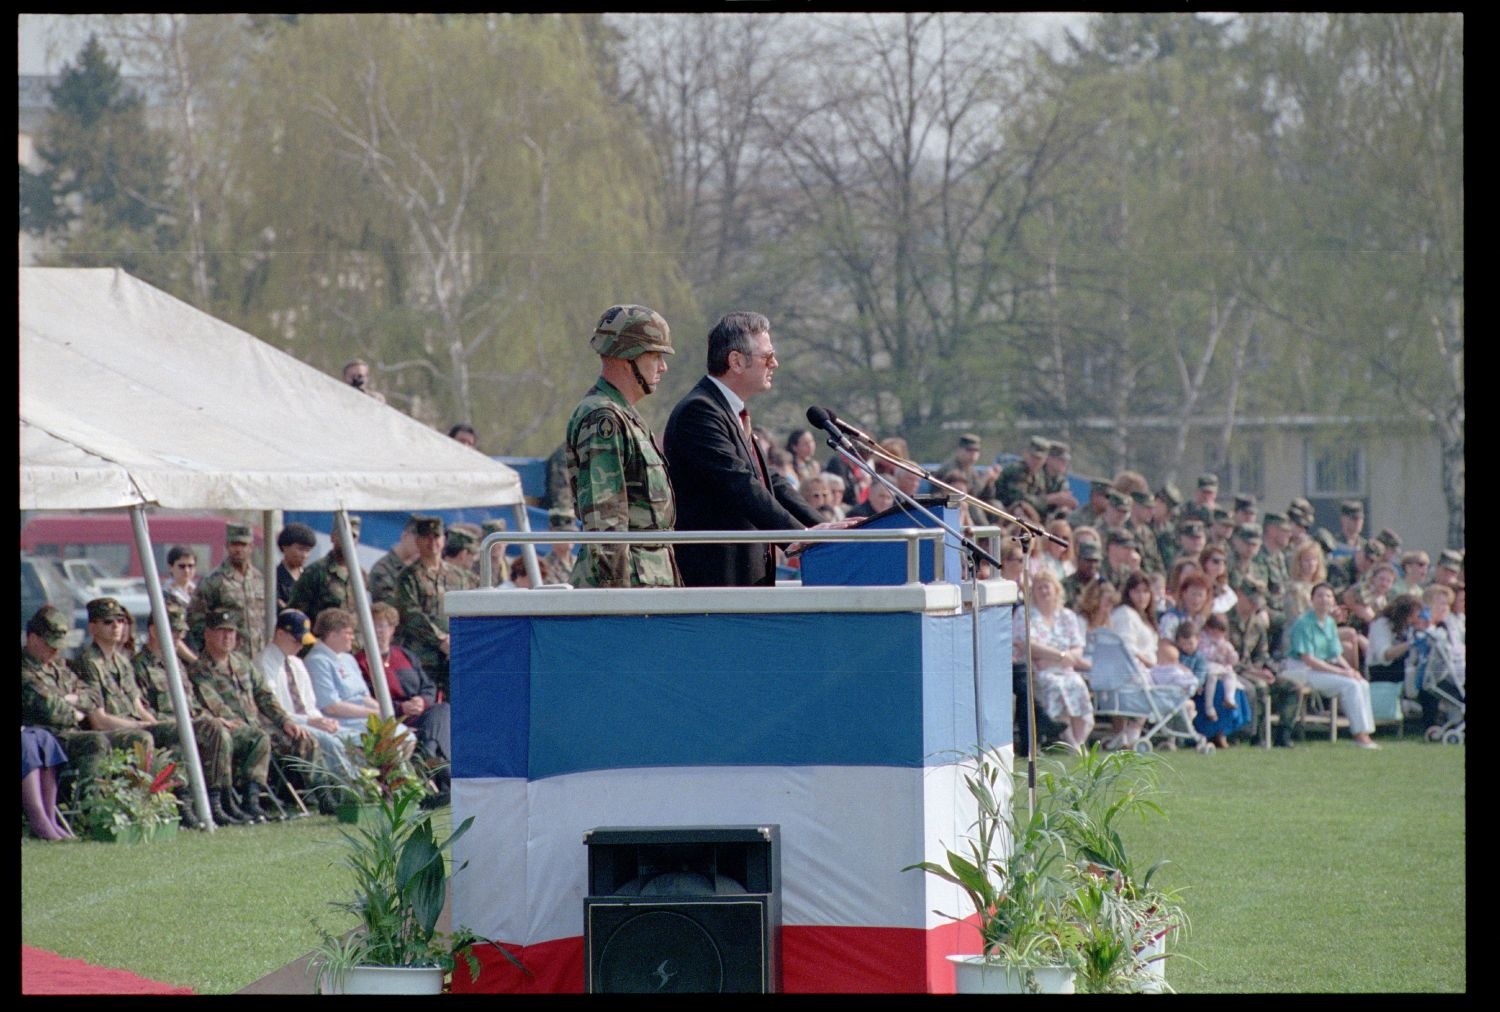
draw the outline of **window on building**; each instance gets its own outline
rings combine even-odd
[[[1355,441],[1309,443],[1306,456],[1307,467],[1306,484],[1309,497],[1363,497],[1366,492],[1365,462],[1362,447]]]

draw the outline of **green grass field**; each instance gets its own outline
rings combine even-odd
[[[1347,743],[1309,742],[1291,751],[1238,747],[1206,757],[1182,751],[1164,756],[1167,820],[1127,828],[1127,839],[1143,856],[1171,858],[1163,881],[1182,888],[1193,927],[1167,964],[1168,981],[1178,992],[1465,992],[1465,748],[1383,738],[1384,750],[1368,753]],[[315,817],[282,824],[181,834],[172,842],[148,846],[24,841],[21,851],[23,943],[208,993],[231,993],[306,954],[318,941],[312,920],[337,933],[353,923],[327,904],[346,893],[334,820]]]

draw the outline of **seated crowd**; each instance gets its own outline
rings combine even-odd
[[[1111,707],[1109,727],[1096,729],[1094,670],[1097,643],[1118,644],[1139,698],[1174,699],[1193,732],[1220,747],[1264,733],[1266,707],[1278,716],[1275,744],[1292,748],[1306,692],[1337,698],[1355,744],[1374,749],[1370,682],[1407,682],[1409,660],[1428,654],[1435,636],[1461,671],[1465,644],[1463,552],[1402,551],[1401,537],[1388,528],[1366,539],[1362,503],[1344,502],[1338,535],[1317,527],[1306,499],[1263,515],[1248,495],[1220,506],[1216,476],[1203,474],[1190,501],[1168,483],[1153,492],[1143,475],[1128,470],[1093,485],[1081,506],[1068,489],[1069,447],[1034,436],[1017,462],[1001,467],[979,467],[980,439],[968,433],[934,474],[944,483],[1047,531],[1056,541],[1025,535],[1025,529],[960,500],[962,524],[1003,530],[988,543],[1003,576],[1030,592],[1013,625],[1018,755],[1028,748],[1026,685],[1034,683],[1039,731],[1076,749],[1098,733],[1107,748],[1134,748],[1147,728],[1139,709]],[[85,779],[109,750],[144,741],[163,747],[178,745],[176,712],[163,655],[176,653],[215,823],[240,824],[287,817],[288,803],[303,808],[302,789],[326,814],[335,800],[327,784],[350,771],[347,743],[379,709],[367,644],[360,644],[349,565],[337,548],[309,564],[315,533],[292,522],[276,538],[283,557],[273,579],[279,618],[268,642],[263,631],[266,586],[251,560],[252,531],[230,523],[223,563],[200,581],[192,549],[174,546],[167,555],[168,638],[150,623],[138,649],[127,610],[111,597],[88,602],[87,641],[74,659],[63,658],[70,618],[48,605],[30,618],[22,654],[23,807],[35,836],[62,840],[71,834],[58,809],[58,773],[71,763]],[[438,517],[412,516],[396,545],[365,574],[386,690],[432,772],[435,804],[447,799],[449,735],[447,591],[479,587],[478,548],[500,524],[446,526]],[[890,490],[836,456],[825,467],[817,462],[813,434],[798,430],[781,446],[756,429],[769,463],[797,484],[806,501],[830,520],[879,513],[896,501]],[[528,567],[496,543],[491,550],[492,580],[497,587],[530,586]],[[538,560],[542,583],[566,583],[575,548],[562,540]],[[876,457],[873,465],[909,496],[923,489],[923,479]],[[1453,703],[1424,689],[1417,695],[1423,727],[1439,722]],[[576,530],[571,509],[548,514],[553,531]],[[891,437],[880,445],[894,457],[908,458],[906,441]],[[197,822],[184,792],[183,821]]]

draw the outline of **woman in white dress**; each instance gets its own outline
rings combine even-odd
[[[1052,572],[1044,570],[1032,577],[1031,602],[1027,616],[1017,616],[1013,634],[1021,646],[1019,653],[1025,657],[1029,620],[1030,654],[1036,673],[1034,677],[1038,702],[1052,720],[1066,724],[1061,740],[1077,751],[1086,743],[1094,724],[1093,708],[1087,683],[1080,673],[1090,668],[1090,662],[1084,658],[1085,632],[1079,617],[1062,605],[1063,595],[1060,582]]]
[[[1157,661],[1159,635],[1157,630],[1153,594],[1149,578],[1144,573],[1132,573],[1124,585],[1121,602],[1110,614],[1109,626],[1120,638],[1136,666],[1143,686],[1149,684],[1148,672]],[[1145,718],[1116,717],[1113,722],[1117,732],[1105,744],[1106,749],[1134,747],[1145,724]]]

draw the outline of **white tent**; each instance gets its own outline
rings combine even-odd
[[[366,396],[339,380],[117,269],[21,268],[19,285],[20,331],[21,509],[104,508],[146,503],[172,508],[341,510],[415,510],[518,503],[523,496],[515,471]],[[126,473],[133,488],[122,487],[110,464]],[[82,455],[73,460],[59,444],[68,444]]]
[[[519,476],[512,470],[245,333],[117,269],[20,268],[19,275],[20,509],[131,508],[156,623],[165,628],[165,608],[146,529],[145,507],[335,511],[346,557],[356,557],[346,517],[349,510],[414,510],[512,504],[522,530],[527,526]],[[183,734],[200,814],[208,822],[206,796],[190,727],[184,721]],[[355,601],[367,643],[375,641],[365,590],[356,579]],[[175,660],[167,651],[177,712],[187,709]],[[372,681],[385,713],[391,712],[385,679],[378,669]]]

